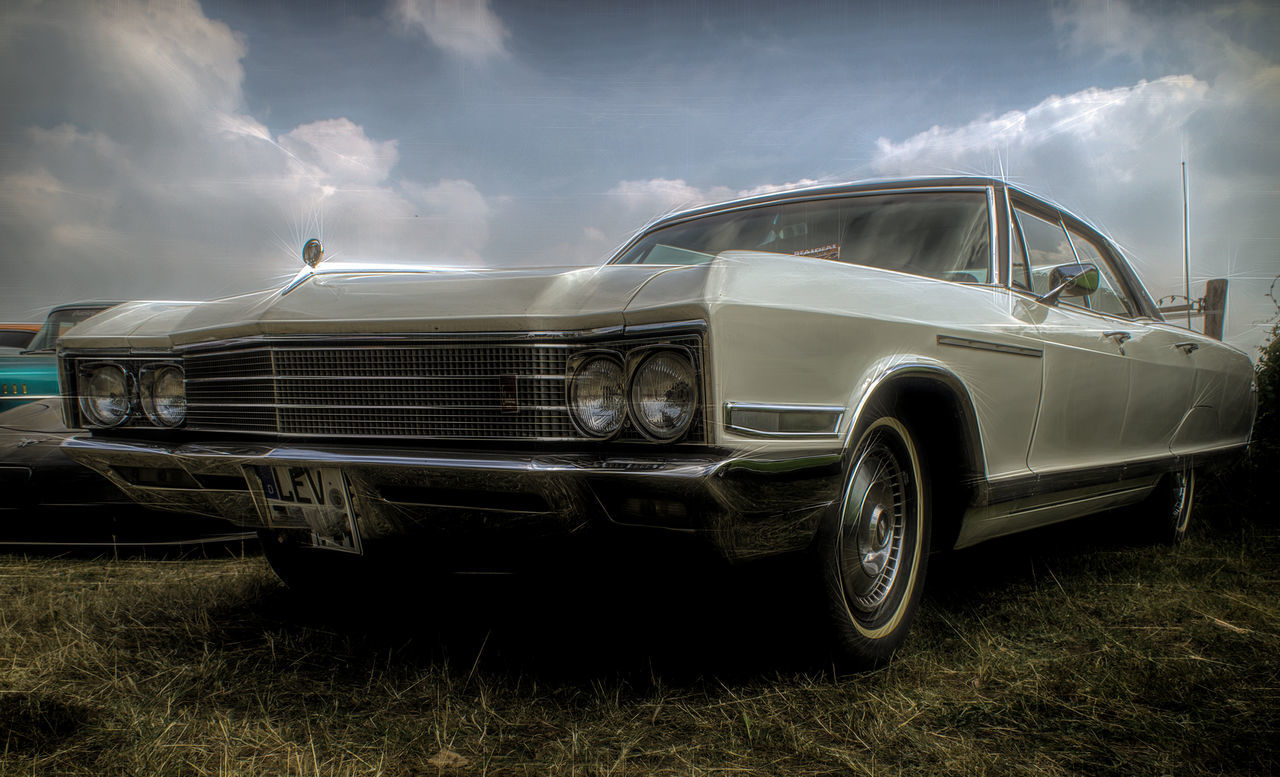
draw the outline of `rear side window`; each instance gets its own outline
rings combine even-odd
[[[986,192],[919,192],[871,195],[773,205],[720,214],[666,227],[648,234],[616,261],[622,263],[684,264],[708,261],[721,251],[750,250],[802,256],[892,270],[965,283],[989,283],[991,278],[991,247]]]

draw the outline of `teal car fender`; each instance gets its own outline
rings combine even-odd
[[[0,356],[0,412],[34,400],[58,396],[58,385],[56,356],[51,353],[26,353],[11,352],[12,355]]]

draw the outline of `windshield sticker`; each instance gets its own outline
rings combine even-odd
[[[826,260],[839,260],[840,256],[840,248],[839,244],[829,244],[827,245],[794,252],[795,256],[803,256]]]

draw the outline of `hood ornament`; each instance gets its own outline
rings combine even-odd
[[[315,238],[311,238],[304,245],[302,253],[302,257],[305,264],[313,268],[317,266],[323,259],[324,250],[320,241]]]

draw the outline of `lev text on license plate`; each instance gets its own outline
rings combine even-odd
[[[266,524],[273,528],[305,528],[311,530],[313,543],[319,546],[361,552],[360,540],[347,482],[341,470],[327,467],[288,466],[281,465],[270,466],[260,465],[253,468],[262,487]]]

